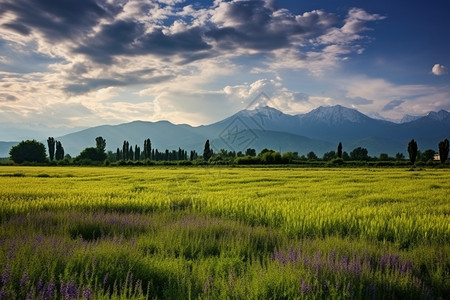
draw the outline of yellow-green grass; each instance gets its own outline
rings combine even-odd
[[[90,293],[96,298],[275,298],[374,298],[419,297],[443,298],[450,290],[450,172],[446,170],[413,170],[386,168],[324,169],[177,167],[95,168],[64,167],[0,167],[0,272],[8,278],[0,282],[0,296],[20,299],[27,296],[38,299],[45,298],[45,290],[55,286],[51,299],[63,296],[70,299],[69,286],[77,292],[77,297],[88,299]]]

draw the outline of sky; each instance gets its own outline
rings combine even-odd
[[[398,121],[405,115],[423,115],[431,111],[450,110],[450,1],[420,1],[312,0],[297,1],[287,0],[217,0],[211,1],[159,0],[0,0],[0,140],[14,140],[59,135],[92,126],[124,123],[136,120],[150,121],[167,120],[177,124],[185,123],[195,126],[217,122],[241,110],[266,104],[289,114],[306,113],[320,106],[341,105],[358,110],[372,117]]]

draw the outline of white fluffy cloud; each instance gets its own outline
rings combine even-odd
[[[439,64],[435,64],[432,69],[432,74],[439,76],[444,75],[448,73],[447,68],[443,65]]]

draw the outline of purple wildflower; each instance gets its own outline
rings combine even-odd
[[[344,270],[348,269],[349,260],[347,256],[344,256],[340,261],[339,265],[339,269]]]
[[[361,266],[360,261],[356,260],[355,261],[354,260],[350,266],[349,265],[350,272],[354,274],[355,275],[360,275],[360,274],[362,270],[361,271]]]
[[[8,284],[10,275],[10,272],[8,267],[6,267],[2,275],[1,280],[2,284],[4,285]]]
[[[276,250],[275,250],[273,254],[272,255],[272,260],[274,261],[278,260],[280,262],[284,265],[286,265],[287,260],[285,256],[280,252]]]
[[[40,290],[41,290],[43,286],[43,282],[41,278],[40,278],[36,284],[36,292],[40,292]]]
[[[44,237],[41,233],[41,235],[36,236],[34,241],[34,243],[35,241],[34,246],[40,245],[42,242],[44,238]]]
[[[307,282],[302,279],[301,280],[301,291],[304,295],[305,294],[312,292],[312,287]]]
[[[297,262],[298,256],[297,252],[292,248],[291,247],[289,254],[289,259],[292,264],[295,264],[293,263]]]
[[[6,291],[2,290],[0,292],[0,300],[5,299],[6,299],[7,293]]]
[[[82,295],[83,299],[87,300],[91,300],[93,299],[92,292],[91,288],[89,287],[83,291]]]
[[[22,277],[20,282],[20,286],[23,287],[28,283],[30,277],[29,276],[27,273],[24,273]]]
[[[51,283],[48,284],[43,291],[42,299],[47,300],[53,299],[55,294],[55,284],[51,282]]]
[[[408,261],[401,263],[401,267],[400,269],[401,273],[405,274],[409,274],[410,273],[413,266],[413,262],[409,261]]]
[[[43,285],[43,282],[41,278],[40,278],[37,283],[36,286],[36,292],[38,292],[42,289]]]
[[[79,298],[78,297],[78,289],[74,283],[72,282],[71,282],[67,284],[61,284],[61,292],[64,296],[65,298],[63,299],[67,300],[71,300]]]

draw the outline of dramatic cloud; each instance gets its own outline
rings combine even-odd
[[[150,120],[168,119],[177,123],[184,122],[197,125],[215,121],[241,109],[261,93],[270,96],[271,105],[290,113],[306,112],[320,105],[342,104],[367,109],[393,107],[395,99],[405,99],[413,95],[424,94],[422,89],[416,92],[408,87],[405,92],[397,92],[405,87],[378,80],[365,80],[369,85],[365,87],[360,77],[352,78],[353,82],[337,82],[332,73],[349,60],[363,53],[371,40],[371,24],[385,17],[359,8],[351,8],[340,15],[324,10],[294,12],[277,6],[275,1],[249,0],[219,0],[189,4],[182,0],[62,0],[58,1],[38,0],[0,0],[0,118],[9,122],[37,122],[41,118],[54,124],[67,124],[78,126],[130,121],[135,119]],[[307,90],[308,84],[303,84],[302,78],[317,87],[321,81],[334,88],[333,92],[323,93],[319,90]],[[299,82],[287,84],[280,74],[284,72],[295,72]],[[446,70],[441,64],[433,67],[433,74],[442,75]],[[49,112],[53,117],[42,118]],[[379,90],[388,87],[390,92]]]
[[[108,1],[103,1],[88,0],[80,1],[66,0],[60,1],[32,0],[6,0],[2,2],[3,19],[10,19],[8,23],[1,24],[2,26],[13,30],[23,35],[28,35],[33,32],[40,34],[48,41],[56,42],[64,40],[77,40],[92,31],[94,26],[98,24],[103,19],[109,19],[119,12],[120,7],[108,4]]]
[[[446,67],[440,64],[435,64],[432,69],[432,73],[437,76],[439,76],[444,75],[448,73]]]

